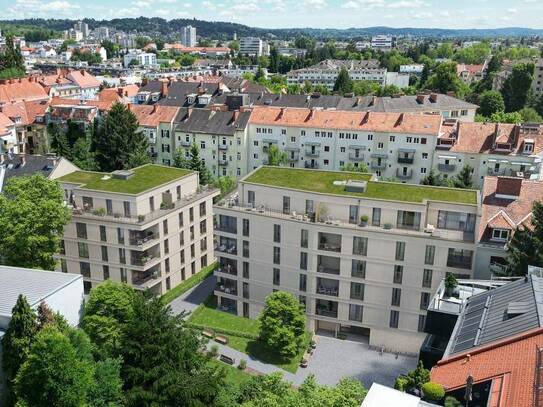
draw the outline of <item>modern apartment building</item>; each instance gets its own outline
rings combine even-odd
[[[72,209],[72,220],[65,228],[59,260],[61,271],[83,275],[85,292],[106,279],[127,283],[137,289],[148,289],[154,294],[163,294],[214,261],[212,241],[212,199],[220,193],[215,189],[199,188],[198,173],[180,169],[149,164],[132,170],[103,173],[76,171],[58,179],[65,193],[66,200]]]
[[[196,28],[189,25],[189,26],[182,27],[181,32],[181,44],[186,47],[195,47],[196,45]]]
[[[218,280],[215,292],[220,306],[244,317],[256,318],[264,305],[266,296],[276,289],[293,293],[306,307],[309,330],[349,331],[368,336],[370,345],[400,352],[417,353],[423,340],[426,312],[430,299],[447,271],[460,277],[471,278],[474,267],[475,233],[479,224],[480,192],[376,181],[370,174],[310,170],[281,167],[261,167],[241,180],[236,192],[214,206],[215,222],[215,251],[220,265],[216,273]]]
[[[364,60],[360,61],[356,60],[325,60],[313,66],[297,70],[293,70],[287,73],[287,84],[292,85],[297,84],[302,85],[307,81],[314,85],[325,85],[329,90],[333,90],[334,85],[338,75],[342,68],[346,68],[352,81],[367,80],[372,81],[384,86],[386,82],[386,78],[387,68],[381,68],[377,60]]]
[[[132,62],[136,61],[138,65],[142,66],[147,68],[157,66],[157,62],[156,55],[153,53],[141,52],[133,51],[124,55],[123,60],[123,64],[125,68],[129,67]]]
[[[242,55],[256,56],[258,57],[266,54],[265,49],[266,47],[264,43],[260,38],[256,37],[242,37],[240,40],[240,44],[239,53]]]
[[[391,51],[394,46],[394,39],[392,36],[386,35],[377,35],[372,37],[371,42],[371,48],[375,50],[385,51]]]
[[[254,107],[249,120],[249,129],[248,172],[267,162],[267,151],[272,143],[288,153],[288,159],[290,167],[315,168],[330,170],[340,170],[347,162],[353,162],[356,167],[362,162],[379,177],[394,178],[407,182],[418,183],[433,167],[434,154],[442,122],[441,116],[400,113],[337,111],[313,109],[297,109],[266,107]]]

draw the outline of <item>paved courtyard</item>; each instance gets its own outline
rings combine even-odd
[[[172,301],[170,304],[173,313],[178,314],[184,311],[188,312],[192,312],[212,294],[214,289],[216,278],[213,274],[203,281],[182,295]]]

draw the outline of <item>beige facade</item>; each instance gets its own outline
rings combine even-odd
[[[138,193],[120,192],[111,192],[108,187],[103,188],[104,179],[97,184],[86,181],[87,173],[82,171],[70,174],[59,179],[67,200],[73,209],[72,221],[65,227],[62,251],[59,256],[62,271],[84,275],[85,291],[107,279],[127,283],[138,289],[150,289],[153,294],[163,294],[214,261],[212,242],[212,198],[218,194],[217,190],[199,188],[197,173],[152,165],[136,168],[132,176],[135,180],[140,170],[147,168],[147,175],[152,175],[152,171],[156,172],[157,182]],[[171,179],[166,182],[159,182],[161,172],[174,170],[179,172],[179,177],[172,173]],[[132,182],[118,177],[123,175],[112,173],[110,178],[120,185],[120,190],[127,189],[121,184]]]
[[[285,290],[297,296],[306,306],[309,329],[344,330],[369,336],[370,345],[398,352],[417,353],[425,335],[423,331],[428,302],[447,271],[465,278],[473,276],[475,243],[474,234],[480,219],[478,191],[476,203],[447,202],[425,199],[420,202],[410,202],[364,197],[364,192],[341,195],[294,189],[279,186],[251,183],[251,174],[240,181],[237,192],[215,206],[215,250],[219,264],[216,293],[220,307],[256,319],[263,306],[266,296],[275,290]],[[292,177],[302,177],[316,170],[292,170]],[[368,223],[363,227],[359,221],[362,215],[368,215]],[[396,184],[381,183],[383,188]],[[252,174],[271,167],[263,167]]]

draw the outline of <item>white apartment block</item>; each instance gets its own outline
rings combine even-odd
[[[215,250],[219,263],[215,293],[221,308],[245,317],[256,318],[263,307],[266,296],[275,290],[284,290],[293,294],[306,306],[309,330],[347,331],[368,336],[370,345],[397,352],[417,353],[425,337],[424,328],[427,307],[432,296],[448,271],[464,278],[472,278],[475,246],[474,236],[480,220],[480,192],[375,181],[367,174],[270,167],[261,167],[240,181],[236,192],[214,206],[215,222]],[[368,216],[367,224],[362,222],[362,215]]]
[[[537,95],[543,95],[543,59],[538,59],[535,63],[534,77],[532,83],[532,91]]]
[[[378,36],[373,36],[371,40],[371,48],[375,50],[388,51],[390,51],[394,46],[394,39],[392,36],[386,35],[376,35]]]
[[[127,171],[117,171],[110,174],[80,171],[76,171],[58,179],[65,193],[66,200],[73,211],[71,222],[65,228],[62,244],[59,267],[61,271],[83,275],[86,293],[94,286],[107,279],[127,283],[137,289],[143,290],[148,289],[155,295],[161,295],[215,261],[211,239],[212,233],[212,199],[220,193],[215,189],[199,188],[198,174],[190,171],[150,164]]]
[[[130,63],[134,60],[138,61],[138,65],[145,67],[153,67],[157,65],[157,61],[155,53],[137,52],[130,52],[125,54],[123,58],[123,64],[125,68],[129,67]]]
[[[441,116],[399,113],[330,111],[313,109],[296,109],[265,107],[255,107],[252,111],[248,127],[248,172],[267,163],[267,150],[274,143],[279,149],[288,152],[289,167],[308,168],[317,168],[327,170],[340,170],[345,164],[352,162],[356,167],[362,162],[379,177],[396,178],[404,182],[417,183],[426,176],[434,165],[434,153],[441,127]]]
[[[291,85],[297,84],[301,85],[308,81],[314,85],[325,85],[329,90],[333,90],[335,82],[342,68],[346,68],[351,79],[355,81],[366,80],[375,82],[383,86],[386,84],[386,77],[387,69],[379,67],[379,62],[375,60],[366,60],[360,61],[350,60],[346,61],[338,60],[325,60],[311,67],[291,71],[287,73],[287,83]]]
[[[196,39],[196,28],[189,25],[190,26],[183,27],[181,30],[181,44],[186,47],[195,47],[197,42]]]
[[[257,57],[261,56],[265,54],[264,50],[265,47],[263,42],[260,38],[254,37],[244,37],[240,39],[240,46],[239,53],[242,55],[257,56]]]

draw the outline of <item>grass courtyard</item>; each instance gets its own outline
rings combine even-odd
[[[292,373],[296,372],[310,340],[309,334],[306,336],[304,344],[298,354],[291,359],[286,360],[278,356],[276,351],[270,349],[264,344],[258,340],[259,326],[259,321],[241,317],[216,309],[216,298],[212,295],[205,303],[200,305],[193,313],[188,322],[195,327],[199,329],[207,329],[228,337],[228,346],[261,361],[262,362],[272,364],[285,370]]]

